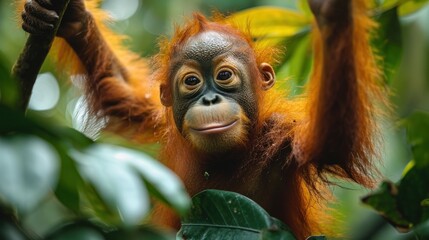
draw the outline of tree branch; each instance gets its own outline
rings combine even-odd
[[[30,34],[22,51],[19,57],[12,70],[12,74],[19,82],[21,93],[21,97],[20,101],[17,105],[24,111],[26,111],[32,92],[35,81],[43,63],[52,45],[53,41],[55,37],[62,18],[70,0],[57,0],[58,2],[59,15],[60,19],[56,24],[54,30],[51,34],[47,35],[40,35]]]

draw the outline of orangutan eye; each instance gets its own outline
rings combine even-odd
[[[190,76],[186,78],[184,82],[186,85],[190,86],[194,86],[200,83],[201,81],[196,77],[194,76]]]
[[[223,81],[226,80],[230,79],[232,75],[232,72],[231,71],[223,70],[224,71],[220,71],[217,76],[216,79],[219,80]]]

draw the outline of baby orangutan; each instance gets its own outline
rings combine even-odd
[[[304,95],[295,99],[287,99],[281,90],[273,88],[276,76],[272,66],[274,50],[257,48],[248,35],[222,20],[210,21],[198,14],[177,30],[171,40],[160,43],[160,52],[154,59],[154,67],[121,46],[121,38],[110,32],[102,23],[106,16],[95,7],[98,1],[71,0],[57,34],[64,42],[56,45],[62,61],[67,62],[70,74],[83,76],[85,80],[85,93],[93,116],[107,120],[106,129],[141,143],[159,142],[163,145],[159,158],[182,179],[191,196],[205,189],[219,189],[237,192],[251,198],[263,207],[273,216],[285,222],[299,239],[322,232],[324,228],[318,221],[323,198],[320,193],[327,182],[327,174],[349,179],[365,186],[372,185],[372,159],[375,155],[376,112],[374,101],[384,101],[377,82],[379,74],[369,43],[369,31],[374,23],[366,16],[366,4],[364,0],[308,0],[318,25],[314,28],[315,60],[311,80]],[[24,31],[34,34],[46,34],[53,31],[53,25],[58,19],[57,8],[52,0],[27,0],[22,14]],[[180,220],[169,209],[158,206],[152,220],[159,224],[180,228]]]

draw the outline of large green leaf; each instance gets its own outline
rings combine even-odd
[[[362,201],[373,208],[377,211],[384,217],[393,225],[400,229],[407,229],[411,227],[412,223],[402,216],[402,214],[398,208],[397,198],[398,190],[396,185],[390,182],[383,182],[377,191],[366,197]]]
[[[144,183],[158,197],[163,200],[179,212],[183,214],[188,208],[190,201],[184,188],[179,179],[169,170],[161,164],[142,152],[122,147],[106,144],[94,144],[86,149],[79,151],[72,151],[71,155],[79,164],[79,169],[82,174],[94,187],[97,192],[111,210],[116,211],[122,219],[127,225],[132,225],[138,223],[147,213],[150,207],[148,194]]]
[[[422,203],[425,199],[429,198],[429,165],[425,166],[419,166],[415,165],[412,169],[410,169],[402,179],[398,187],[398,209],[402,212],[404,217],[406,218],[415,225],[417,225],[429,219],[429,207],[425,207]]]
[[[311,47],[311,40],[308,27],[304,30],[293,36],[284,40],[282,43],[286,47],[286,51],[284,55],[283,59],[280,60],[281,64],[277,67],[276,71],[277,75],[280,80],[281,87],[287,89],[292,89],[291,95],[296,95],[302,93],[303,87],[308,79],[311,68],[313,61],[313,57]],[[283,81],[284,79],[288,79],[288,81]]]
[[[182,219],[182,226],[178,234],[178,238],[185,239],[284,239],[296,239],[285,225],[276,219],[270,217],[268,213],[253,201],[239,194],[225,191],[215,190],[205,190],[192,198],[192,207],[190,213]]]
[[[411,14],[423,8],[428,6],[429,0],[414,0],[412,1],[405,1],[399,8],[399,15],[403,16]]]
[[[83,149],[94,143],[93,141],[84,135],[82,133],[70,128],[62,128],[54,127],[49,130],[50,134],[46,138],[56,149],[61,158],[61,162],[60,177],[55,193],[57,197],[64,205],[77,214],[79,214],[81,210],[80,205],[80,198],[79,191],[84,184],[84,182],[76,167],[76,163],[68,154],[71,149]]]
[[[0,197],[9,204],[16,207],[21,212],[25,213],[33,209],[49,191],[55,187],[58,177],[59,161],[58,156],[53,148],[43,140],[35,136],[21,135],[17,135],[0,138]]]
[[[312,18],[313,15],[309,6],[308,1],[309,0],[298,0],[297,3],[298,9],[302,12],[303,12],[304,15],[309,18]]]
[[[0,114],[3,118],[0,118],[0,133],[13,135],[20,134],[28,134],[32,136],[38,136],[51,144],[55,149],[55,151],[61,161],[60,168],[59,181],[55,191],[57,197],[65,206],[76,213],[79,213],[79,198],[78,187],[82,184],[82,180],[76,169],[75,163],[68,155],[68,150],[76,148],[80,149],[90,145],[94,142],[81,133],[70,128],[58,127],[47,122],[45,122],[26,117],[22,112],[0,105]]]
[[[75,162],[70,158],[65,150],[61,149],[59,153],[61,157],[61,163],[60,176],[58,184],[56,190],[55,188],[55,193],[59,201],[61,202],[72,211],[77,214],[81,211],[80,204],[80,199],[79,190],[84,184],[84,182],[76,168]]]
[[[78,163],[78,168],[83,177],[92,184],[97,192],[112,211],[117,213],[121,218],[125,225],[134,225],[140,222],[148,212],[150,207],[148,193],[139,177],[128,165],[121,161],[121,157],[123,153],[123,149],[118,149],[114,146],[98,145],[94,145],[82,151],[71,150],[70,154]]]
[[[166,203],[182,215],[186,213],[190,206],[190,199],[180,179],[170,170],[144,153],[138,151],[127,149],[126,154],[122,155],[122,161],[124,161],[139,173],[144,180],[151,193]]]
[[[395,185],[392,183],[383,183],[380,190],[364,198],[363,202],[373,208],[386,218],[389,222],[400,230],[408,230],[429,220],[429,206],[425,204],[429,196],[429,175],[428,177],[429,168],[423,168],[416,166],[409,170],[405,176],[401,181],[399,185]],[[396,189],[393,192],[392,189]]]
[[[117,226],[134,227],[124,224],[123,218],[118,214],[118,210],[115,208],[112,209],[111,204],[108,204],[104,198],[93,185],[91,182],[85,182],[84,187],[79,189],[80,203],[82,213],[86,216],[90,216],[107,225],[113,226]]]
[[[238,12],[230,16],[227,20],[242,29],[242,30],[249,31],[253,38],[257,39],[274,40],[274,43],[285,38],[293,35],[302,30],[302,28],[307,26],[311,23],[311,18],[299,12],[284,8],[268,7],[255,7],[257,8],[252,8]],[[270,40],[268,44],[273,44]]]

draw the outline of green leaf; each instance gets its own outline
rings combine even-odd
[[[416,112],[409,117],[406,121],[406,125],[408,141],[411,146],[414,158],[414,161],[417,166],[425,166],[429,165],[429,134],[428,136],[429,130],[429,113],[425,112]]]
[[[262,229],[261,232],[261,236],[257,239],[266,240],[294,240],[296,239],[294,235],[290,232],[282,231],[277,230],[279,229]]]
[[[401,27],[398,16],[396,6],[378,16],[375,17],[375,19],[380,25],[376,33],[374,38],[373,43],[381,56],[379,63],[380,67],[382,67],[385,76],[388,83],[392,82],[401,61],[402,51],[402,42]]]
[[[117,211],[117,213],[127,225],[132,225],[137,223],[145,216],[149,209],[149,199],[145,185],[150,190],[152,194],[161,199],[180,213],[183,214],[188,210],[190,201],[185,189],[180,180],[174,173],[161,164],[142,152],[122,147],[106,144],[95,144],[81,151],[71,151],[71,155],[79,164],[79,169],[85,179],[86,179],[92,184],[99,195],[112,211]]]
[[[411,169],[407,173],[402,179],[398,188],[398,209],[402,212],[403,216],[415,225],[417,225],[429,219],[429,208],[424,208],[421,204],[423,200],[429,198],[429,164],[425,167],[420,167],[416,165]]]
[[[11,77],[10,69],[7,68],[4,63],[5,61],[3,57],[0,53],[0,104],[9,106],[13,107],[18,105],[17,103],[19,99],[19,91],[17,81]]]
[[[80,211],[80,202],[79,189],[85,184],[79,173],[77,169],[74,161],[67,155],[66,150],[62,149],[59,153],[61,157],[61,163],[60,176],[58,184],[56,190],[55,188],[55,193],[59,201],[75,213],[78,214]]]
[[[111,132],[100,132],[100,134],[97,138],[97,143],[102,143],[125,147],[126,148],[130,148],[139,151],[143,152],[148,155],[152,158],[156,159],[159,155],[159,153],[161,149],[161,144],[159,143],[143,143],[131,142],[124,137],[118,135]]]
[[[94,143],[93,141],[81,133],[71,128],[68,128],[51,126],[49,129],[43,130],[45,139],[51,143],[56,148],[61,160],[60,177],[55,193],[59,201],[75,213],[80,214],[80,201],[79,190],[85,184],[77,169],[75,161],[68,154],[71,149],[79,150],[87,147]]]
[[[4,134],[17,131],[22,132],[31,132],[37,128],[39,127],[36,124],[29,120],[25,118],[23,113],[12,109],[3,105],[0,105],[0,116],[1,114],[0,123],[0,134]]]
[[[307,81],[313,61],[311,47],[311,40],[308,34],[307,36],[303,38],[294,50],[294,54],[290,62],[290,76],[294,78],[297,85],[303,87]]]
[[[92,229],[83,228],[81,229],[76,229],[67,231],[60,234],[54,238],[49,238],[52,240],[74,240],[78,239],[81,240],[103,240],[105,239],[102,234]]]
[[[276,219],[269,216],[267,212],[254,202],[246,197],[239,194],[225,191],[215,190],[205,190],[192,198],[193,205],[189,214],[182,219],[182,226],[178,234],[178,238],[189,239],[268,239],[267,237],[275,236],[275,239],[295,239],[286,226]]]
[[[374,10],[377,12],[382,12],[390,10],[392,8],[397,7],[399,3],[397,2],[400,0],[374,0],[372,1],[368,1],[369,5],[369,9]]]
[[[114,213],[115,211],[125,225],[130,226],[138,224],[148,212],[150,207],[148,193],[143,183],[137,173],[125,163],[124,159],[127,155],[127,149],[108,145],[99,145],[95,144],[82,151],[71,150],[70,154],[78,163],[78,168],[81,173],[83,178],[90,182],[106,204]]]
[[[24,240],[28,239],[26,236],[18,226],[12,220],[6,221],[6,219],[2,218],[5,216],[1,216],[0,221],[0,239],[9,240]]]
[[[151,193],[175,209],[178,213],[182,214],[186,213],[190,205],[190,199],[180,179],[170,170],[160,163],[144,153],[133,149],[110,145],[111,144],[97,144],[97,150],[92,150],[104,152],[106,156],[114,159],[121,164],[132,170],[133,173],[136,173],[143,179]]]
[[[399,7],[399,15],[402,16],[408,15],[413,13],[423,8],[423,7],[427,7],[429,0],[415,0],[413,1],[407,1]]]
[[[174,240],[175,238],[174,234],[166,232],[162,232],[153,228],[147,227],[140,227],[139,229],[130,231],[123,230],[121,229],[110,232],[106,235],[106,240],[141,240],[145,239],[152,240]]]
[[[402,216],[402,213],[398,210],[398,206],[396,197],[398,193],[398,189],[393,183],[389,182],[383,182],[377,191],[367,196],[362,199],[363,203],[371,207],[377,211],[391,223],[391,224],[400,229],[409,229],[411,226],[411,222],[406,219]]]
[[[328,239],[324,236],[310,236],[310,237],[305,240],[324,240]]]
[[[59,162],[58,156],[54,149],[47,143],[38,137],[23,135],[4,137],[0,138],[0,150],[1,154],[0,163],[0,197],[9,204],[15,206],[19,211],[24,213],[32,210],[51,189],[55,187],[58,178]]]
[[[112,209],[112,207],[106,203],[106,202],[91,183],[85,181],[85,185],[79,189],[80,203],[82,211],[84,215],[89,216],[107,225],[114,226],[119,226],[124,225],[123,221],[121,217],[116,209]],[[130,227],[129,225],[125,227]]]
[[[293,35],[300,31],[303,27],[308,26],[311,22],[311,18],[299,12],[284,8],[268,7],[257,7],[244,10],[236,13],[230,16],[227,21],[232,23],[241,29],[246,31],[248,30],[255,39],[282,39]]]
[[[427,221],[415,227],[413,230],[414,239],[429,239],[429,221]]]
[[[391,183],[383,183],[382,190],[364,199],[364,202],[371,206],[378,211],[396,226],[407,229],[421,224],[429,219],[429,209],[425,204],[429,196],[429,156],[427,152],[429,148],[429,137],[427,134],[429,131],[429,113],[417,112],[410,116],[406,121],[407,132],[408,138],[412,148],[415,159],[408,164],[404,171],[403,177],[399,184],[395,185]]]
[[[52,138],[48,140],[53,144],[60,142],[64,146],[60,146],[64,149],[70,148],[83,149],[89,146],[95,142],[89,138],[82,133],[72,128],[66,127],[51,127],[50,129],[44,130],[49,132]]]
[[[68,223],[56,229],[52,232],[48,234],[48,236],[44,239],[49,240],[101,240],[105,240],[104,234],[102,230],[98,227],[89,222],[85,221],[78,222]]]
[[[180,179],[170,170],[157,161],[152,159],[152,158],[142,152],[129,149],[122,149],[121,161],[123,161],[138,172],[144,180],[151,193],[175,209],[179,214],[183,215],[189,210],[190,204],[190,199]]]
[[[310,19],[313,17],[311,10],[308,4],[308,0],[298,0],[297,5],[298,5],[298,9],[304,13],[304,15]]]
[[[398,5],[399,0],[386,0],[382,1],[382,2],[381,6],[386,9],[388,8],[395,7],[397,5]]]
[[[392,9],[393,8],[398,8],[399,10],[399,15],[401,16],[405,16],[413,13],[421,9],[426,6],[429,1],[429,0],[384,0],[380,1],[370,1],[370,9],[372,9],[380,13],[388,11]]]
[[[0,115],[2,116],[0,119],[0,134],[21,133],[36,135],[44,139],[54,145],[62,144],[65,143],[69,144],[69,147],[78,148],[83,148],[88,146],[93,143],[93,141],[81,133],[71,128],[58,127],[49,122],[41,121],[39,119],[35,119],[27,117],[20,111],[15,110],[6,106],[0,105]]]
[[[281,82],[283,88],[293,90],[292,95],[296,95],[301,93],[306,82],[307,82],[313,61],[313,58],[311,48],[311,41],[309,31],[309,29],[306,29],[301,32],[291,37],[286,39],[282,44],[286,46],[287,50],[284,58],[280,60],[281,63],[276,71],[278,74],[279,79],[291,78],[291,80]]]

